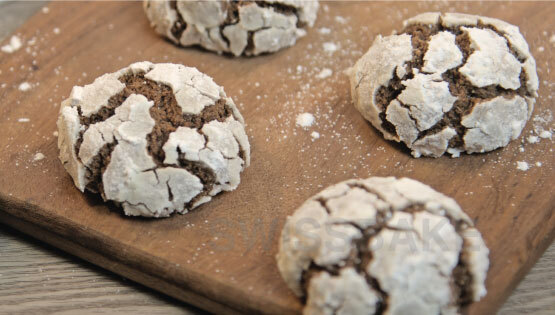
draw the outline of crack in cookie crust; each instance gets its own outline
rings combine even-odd
[[[214,2],[168,1],[158,1],[144,0],[144,8],[147,16],[158,33],[167,37],[176,44],[183,46],[200,46],[208,50],[233,54],[237,56],[244,55],[248,56],[274,52],[282,48],[293,45],[297,39],[305,35],[305,28],[314,24],[318,7],[318,1],[302,1],[298,2],[282,1],[254,1],[232,0]]]
[[[176,0],[172,0],[168,3],[170,3],[170,7],[176,14],[176,19],[172,26],[170,31],[173,36],[174,41],[180,38],[187,27],[187,23],[184,20],[181,14],[177,8],[177,2]]]
[[[84,170],[82,185],[76,180],[77,187],[100,193],[105,200],[111,200],[123,206],[127,214],[150,216],[168,216],[172,211],[185,212],[206,202],[222,190],[234,190],[239,182],[239,173],[249,164],[250,150],[243,124],[243,119],[233,103],[213,81],[195,69],[169,64],[136,63],[115,73],[101,77],[91,85],[83,88],[77,87],[61,110],[63,116],[73,108],[80,127],[72,147],[74,162]],[[166,203],[153,200],[164,196],[156,196],[144,201],[134,195],[128,195],[134,200],[127,200],[124,192],[127,186],[126,181],[130,181],[134,186],[155,185],[149,189],[167,195]],[[106,98],[104,105],[94,105],[97,109],[89,110],[94,103],[99,101],[94,89],[103,89],[102,84],[122,87],[111,89],[118,92]],[[107,191],[105,177],[109,175],[111,188]],[[61,117],[59,124],[62,133],[66,127]],[[118,182],[118,173],[124,176],[133,176]],[[76,173],[66,166],[72,177]],[[129,169],[121,174],[121,167]],[[122,164],[119,168],[110,164]],[[118,158],[113,163],[114,153]],[[68,158],[60,156],[63,161]],[[122,158],[131,160],[125,162]]]
[[[288,218],[282,232],[277,259],[279,269],[288,286],[306,303],[304,314],[347,312],[354,314],[381,314],[409,308],[416,314],[455,313],[468,304],[481,298],[485,293],[484,282],[487,265],[488,250],[469,219],[453,200],[416,181],[405,179],[383,178],[370,178],[366,180],[351,180],[329,187],[309,200]],[[441,240],[428,235],[436,227]],[[367,284],[361,287],[360,282],[352,281],[357,277]],[[360,295],[349,288],[357,285]],[[436,295],[431,291],[447,293]]]
[[[151,133],[147,135],[148,150],[158,167],[169,167],[170,165],[164,163],[165,154],[162,147],[167,142],[169,135],[179,127],[188,127],[196,129],[200,132],[204,124],[214,120],[222,122],[232,115],[230,108],[226,105],[226,99],[220,99],[213,104],[205,107],[199,115],[183,114],[181,109],[178,105],[171,87],[145,78],[143,73],[127,74],[117,79],[125,84],[125,90],[110,98],[107,106],[101,108],[99,112],[87,117],[81,116],[81,124],[85,127],[76,145],[76,152],[79,156],[79,148],[83,140],[83,136],[89,125],[103,121],[113,116],[117,108],[132,94],[140,94],[155,103],[150,109],[150,114],[156,123]],[[102,175],[109,163],[112,150],[117,145],[117,141],[113,143],[107,143],[93,159],[93,164],[86,166],[87,172],[88,188],[93,192],[103,192],[102,185]],[[179,161],[179,165],[200,178],[205,187],[202,193],[198,195],[194,201],[206,196],[216,182],[214,171],[204,166],[201,162],[189,161],[181,154]],[[195,203],[193,201],[189,206]]]
[[[375,53],[371,49],[350,71],[353,99],[360,112],[389,139],[403,142],[412,150],[415,157],[422,155],[437,157],[447,151],[455,156],[462,152],[485,152],[504,146],[519,135],[533,108],[538,86],[534,60],[517,28],[498,20],[458,14],[444,14],[428,13],[416,17],[405,22],[406,26],[399,34],[390,36],[391,40],[404,41],[403,35],[410,37],[411,58],[400,65],[394,66],[390,77],[383,85],[369,80],[372,74],[371,58],[380,59],[379,54],[388,54],[393,48],[388,46]],[[508,53],[520,69],[515,78],[503,78],[510,68],[499,70],[497,83],[489,83],[492,79],[475,72],[477,59],[498,58],[480,44],[488,36],[503,42]],[[431,80],[421,87],[423,94],[435,82],[447,82],[449,95],[455,98],[454,104],[444,103],[444,110],[434,109],[427,103],[406,103],[401,100],[408,95],[415,96],[409,84],[417,78]],[[492,115],[510,115],[496,125],[515,125],[501,130],[495,130],[495,122],[491,121],[483,127],[485,118],[476,114],[478,106],[483,111],[498,111]],[[460,60],[444,68],[433,70],[426,62],[446,62],[455,53],[460,54]],[[448,37],[453,36],[453,47],[446,44],[444,39],[436,41],[434,51],[430,51],[429,46],[438,36]],[[503,99],[512,101],[513,112],[506,108],[507,114],[501,114]],[[422,127],[422,117],[431,122]],[[432,119],[430,115],[434,110],[439,119]],[[363,93],[371,93],[373,97],[362,96]],[[522,109],[521,100],[525,102],[527,108]],[[437,101],[450,102],[446,97]],[[501,65],[507,62],[497,60]],[[526,111],[523,118],[522,110]],[[371,82],[363,84],[365,80]]]

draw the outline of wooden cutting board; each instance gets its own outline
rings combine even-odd
[[[468,309],[473,314],[490,314],[495,311],[555,237],[554,157],[552,140],[545,139],[533,144],[521,139],[498,151],[452,159],[448,157],[413,159],[402,146],[387,141],[361,117],[351,104],[348,81],[341,72],[363,54],[378,34],[390,34],[406,18],[424,11],[458,11],[495,17],[520,26],[537,60],[541,86],[536,109],[521,138],[525,139],[535,127],[553,128],[549,116],[553,108],[554,74],[549,68],[553,57],[553,2],[523,3],[476,2],[446,3],[328,2],[321,8],[317,24],[296,46],[271,55],[254,58],[232,58],[194,49],[179,49],[152,33],[139,2],[52,2],[48,13],[40,12],[16,33],[25,41],[24,47],[13,54],[0,53],[0,221],[119,274],[209,311],[225,313],[257,312],[264,313],[298,313],[302,306],[281,280],[274,259],[279,234],[285,218],[307,198],[329,185],[354,177],[385,176],[406,176],[419,180],[456,199],[475,221],[491,251],[487,298]],[[242,174],[242,183],[236,191],[219,195],[210,203],[189,214],[158,220],[149,220],[123,217],[119,211],[104,205],[98,197],[78,192],[57,158],[56,138],[53,134],[60,101],[68,96],[72,86],[90,83],[96,77],[141,60],[179,63],[196,67],[214,78],[239,105],[246,120],[252,147],[252,165]],[[295,127],[295,117],[304,111],[316,115],[316,124],[308,130]],[[333,69],[333,75],[325,79],[315,78],[325,68]],[[526,171],[517,170],[517,161],[526,161],[532,167]],[[333,43],[340,48],[334,52],[323,49],[323,43]],[[24,81],[33,87],[24,93],[17,88]],[[33,160],[38,152],[46,156],[41,160]],[[311,132],[318,132],[321,138],[313,139]]]

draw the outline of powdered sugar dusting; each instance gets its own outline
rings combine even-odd
[[[8,53],[12,53],[18,50],[22,47],[22,42],[20,38],[17,36],[15,35],[11,37],[9,43],[1,47],[2,52]]]
[[[530,167],[528,163],[524,161],[518,161],[517,164],[517,169],[521,171],[527,171]]]
[[[345,24],[347,23],[347,19],[343,17],[338,15],[339,16],[335,16],[335,21],[341,24]]]
[[[551,139],[552,137],[552,133],[551,131],[543,130],[539,135],[540,138],[545,139]]]
[[[35,154],[33,158],[33,162],[39,161],[44,159],[45,157],[46,156],[42,153],[39,152]]]
[[[283,144],[297,148],[300,172],[285,185],[298,192],[304,191],[312,193],[328,184],[330,179],[340,177],[344,179],[369,175],[372,170],[393,167],[397,170],[405,171],[408,177],[412,171],[413,160],[395,165],[392,158],[399,153],[382,145],[371,146],[368,141],[374,131],[366,125],[358,125],[353,122],[360,117],[352,114],[353,106],[348,92],[349,88],[347,77],[342,74],[345,69],[349,67],[364,53],[375,36],[374,32],[367,26],[355,27],[348,22],[348,18],[336,20],[337,15],[347,16],[334,10],[326,11],[327,4],[322,4],[315,29],[309,32],[307,40],[297,43],[304,53],[300,55],[285,55],[281,61],[288,66],[277,69],[271,82],[280,82],[260,89],[254,85],[255,79],[239,89],[229,94],[238,97],[238,103],[244,102],[245,106],[257,95],[261,96],[251,113],[251,118],[245,117],[247,122],[252,121],[252,117],[266,121],[261,131],[254,127],[248,130],[256,142],[256,137],[261,136],[264,143]],[[311,113],[315,121],[311,127],[302,127],[296,124],[299,113]],[[371,162],[374,156],[384,152],[392,154],[382,166]],[[279,111],[267,110],[279,104]],[[372,13],[369,7],[364,7],[368,14]],[[332,167],[320,167],[325,163]],[[397,12],[392,7],[391,12]]]
[[[540,142],[539,141],[539,140],[538,136],[535,136],[531,135],[527,137],[527,141],[532,144]]]
[[[536,114],[532,119],[533,132],[541,138],[544,139],[551,139],[552,135],[552,131],[553,115],[550,109],[546,109]]]
[[[338,50],[339,46],[335,43],[331,42],[325,42],[323,45],[324,51],[328,52],[329,53],[333,53]]]
[[[24,83],[21,83],[18,87],[19,90],[23,92],[29,91],[31,88],[32,87],[30,83],[26,82],[22,82]]]
[[[314,123],[315,121],[315,117],[310,113],[302,113],[297,116],[296,121],[297,126],[304,127],[302,128],[307,128],[311,127]]]
[[[333,72],[332,70],[328,68],[324,68],[316,77],[319,79],[325,79],[329,77],[333,74]]]
[[[317,132],[315,131],[311,133],[311,138],[312,136],[313,140],[318,139],[320,138],[320,134]]]
[[[327,35],[331,33],[331,30],[330,29],[326,27],[321,27],[323,28],[318,29],[318,32],[323,35]]]

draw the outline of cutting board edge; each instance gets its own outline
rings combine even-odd
[[[30,209],[20,202],[4,196],[0,192],[0,223],[5,224],[27,235],[57,248],[63,251],[128,279],[181,301],[210,312],[221,314],[241,314],[245,311],[259,312],[261,310],[254,308],[250,308],[246,305],[237,305],[242,309],[236,309],[231,306],[188,289],[183,288],[154,275],[149,274],[127,266],[122,262],[111,258],[103,252],[91,250],[48,229],[44,223],[39,220],[33,220],[33,216],[16,215],[16,213],[24,213]],[[497,300],[486,308],[493,313],[497,312],[513,291],[524,278],[547,249],[555,240],[555,228],[551,233],[545,236],[538,246],[540,248],[535,255],[528,256],[527,260],[516,275],[506,291],[506,294],[501,295]],[[473,304],[463,313],[472,315]],[[34,235],[41,235],[40,240]],[[12,211],[6,210],[11,207]]]
[[[182,288],[178,287],[158,278],[143,273],[139,273],[135,270],[112,260],[105,256],[90,250],[71,241],[62,241],[60,236],[38,227],[16,217],[12,216],[6,212],[0,211],[0,222],[25,234],[35,238],[34,233],[40,231],[41,235],[40,241],[55,247],[69,254],[77,257],[128,279],[181,301],[210,312],[222,314],[241,314],[241,312],[233,309],[225,304],[221,304],[215,301],[200,295],[191,290],[186,290]]]
[[[162,293],[204,310],[220,314],[241,314],[245,312],[261,312],[257,307],[238,303],[234,305],[219,301],[218,297],[212,298],[191,288],[184,288],[164,279],[158,275],[127,266],[124,261],[112,257],[106,251],[90,249],[51,229],[46,222],[53,220],[62,220],[56,223],[58,229],[75,229],[76,227],[70,227],[64,223],[63,218],[45,218],[37,207],[5,196],[0,192],[0,222],[36,239],[59,249],[69,254],[94,264],[102,268]],[[286,311],[275,305],[268,308],[270,314]],[[129,254],[128,261],[134,261],[133,254]],[[93,233],[88,233],[89,238],[95,239]],[[33,212],[31,216],[29,211],[38,210]],[[211,288],[209,283],[204,284]],[[40,239],[35,236],[40,235]],[[96,239],[100,244],[100,239]]]

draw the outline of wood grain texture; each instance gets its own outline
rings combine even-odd
[[[555,314],[555,245],[551,245],[542,257],[515,290],[499,312],[499,314],[546,314]]]
[[[423,181],[456,198],[477,223],[492,251],[492,266],[488,281],[489,296],[469,311],[478,314],[495,310],[553,238],[554,222],[552,214],[554,199],[550,190],[535,190],[534,186],[553,188],[551,142],[546,141],[527,147],[524,153],[519,152],[517,143],[493,153],[451,160],[447,158],[415,160],[397,146],[385,141],[359,117],[350,105],[347,81],[339,72],[359,57],[377,33],[389,33],[404,18],[422,11],[447,9],[441,4],[329,3],[331,13],[321,12],[318,28],[324,25],[335,28],[331,38],[323,38],[314,32],[296,46],[274,55],[251,59],[231,59],[193,49],[179,50],[152,35],[137,3],[93,3],[65,4],[53,3],[48,17],[36,16],[20,30],[24,38],[41,37],[36,56],[21,52],[0,58],[0,81],[9,85],[0,92],[0,129],[7,132],[0,142],[0,193],[1,220],[88,260],[194,304],[213,310],[262,310],[270,313],[297,311],[300,305],[283,285],[275,267],[276,238],[284,218],[306,198],[325,186],[350,177],[376,175],[406,175]],[[156,222],[124,218],[116,211],[110,211],[95,197],[78,193],[56,159],[57,150],[52,135],[59,100],[67,96],[72,84],[90,82],[91,78],[141,59],[178,62],[194,66],[214,77],[242,107],[253,146],[253,164],[243,176],[243,182],[238,191],[220,196],[213,202],[190,214]],[[519,25],[531,44],[551,45],[543,31],[549,30],[551,3],[454,4],[456,10],[498,17]],[[308,133],[294,128],[294,116],[303,111],[316,112],[321,139],[313,143]],[[553,78],[548,70],[551,53],[549,48],[545,53],[537,56],[541,79],[551,82]],[[331,67],[336,75],[326,82],[310,80],[311,70],[323,66]],[[543,166],[524,173],[517,172],[514,163],[518,160],[535,161],[541,159]],[[327,39],[341,44],[343,50],[333,57],[322,53],[321,44]],[[544,84],[536,113],[551,108],[547,97],[553,91]],[[23,80],[35,83],[34,89],[24,94],[16,89]],[[347,27],[334,22],[333,13],[349,18]],[[11,72],[23,64],[31,68],[34,59],[39,69]],[[43,161],[32,162],[33,155],[40,151],[48,157]],[[367,16],[388,17],[379,23],[368,21]],[[55,27],[62,29],[58,37],[48,31]],[[28,124],[16,122],[21,117],[31,118]],[[141,38],[126,43],[122,38]],[[371,25],[367,29],[348,25]]]
[[[2,233],[0,245],[0,314],[23,314],[36,313],[47,314],[54,313],[69,314],[77,311],[91,313],[109,313],[115,311],[125,313],[158,314],[200,314],[200,311],[186,306],[182,303],[140,286],[122,278],[102,270],[88,263],[70,256],[54,248],[44,245],[2,225]]]
[[[49,313],[71,314],[76,312],[92,314],[116,312],[122,314],[202,314],[202,312],[174,299],[164,296],[67,254],[5,226],[0,226],[0,314],[28,314],[40,310],[42,314]],[[513,292],[498,313],[503,315],[536,314],[554,314],[555,307],[555,245],[551,245],[542,257]]]

